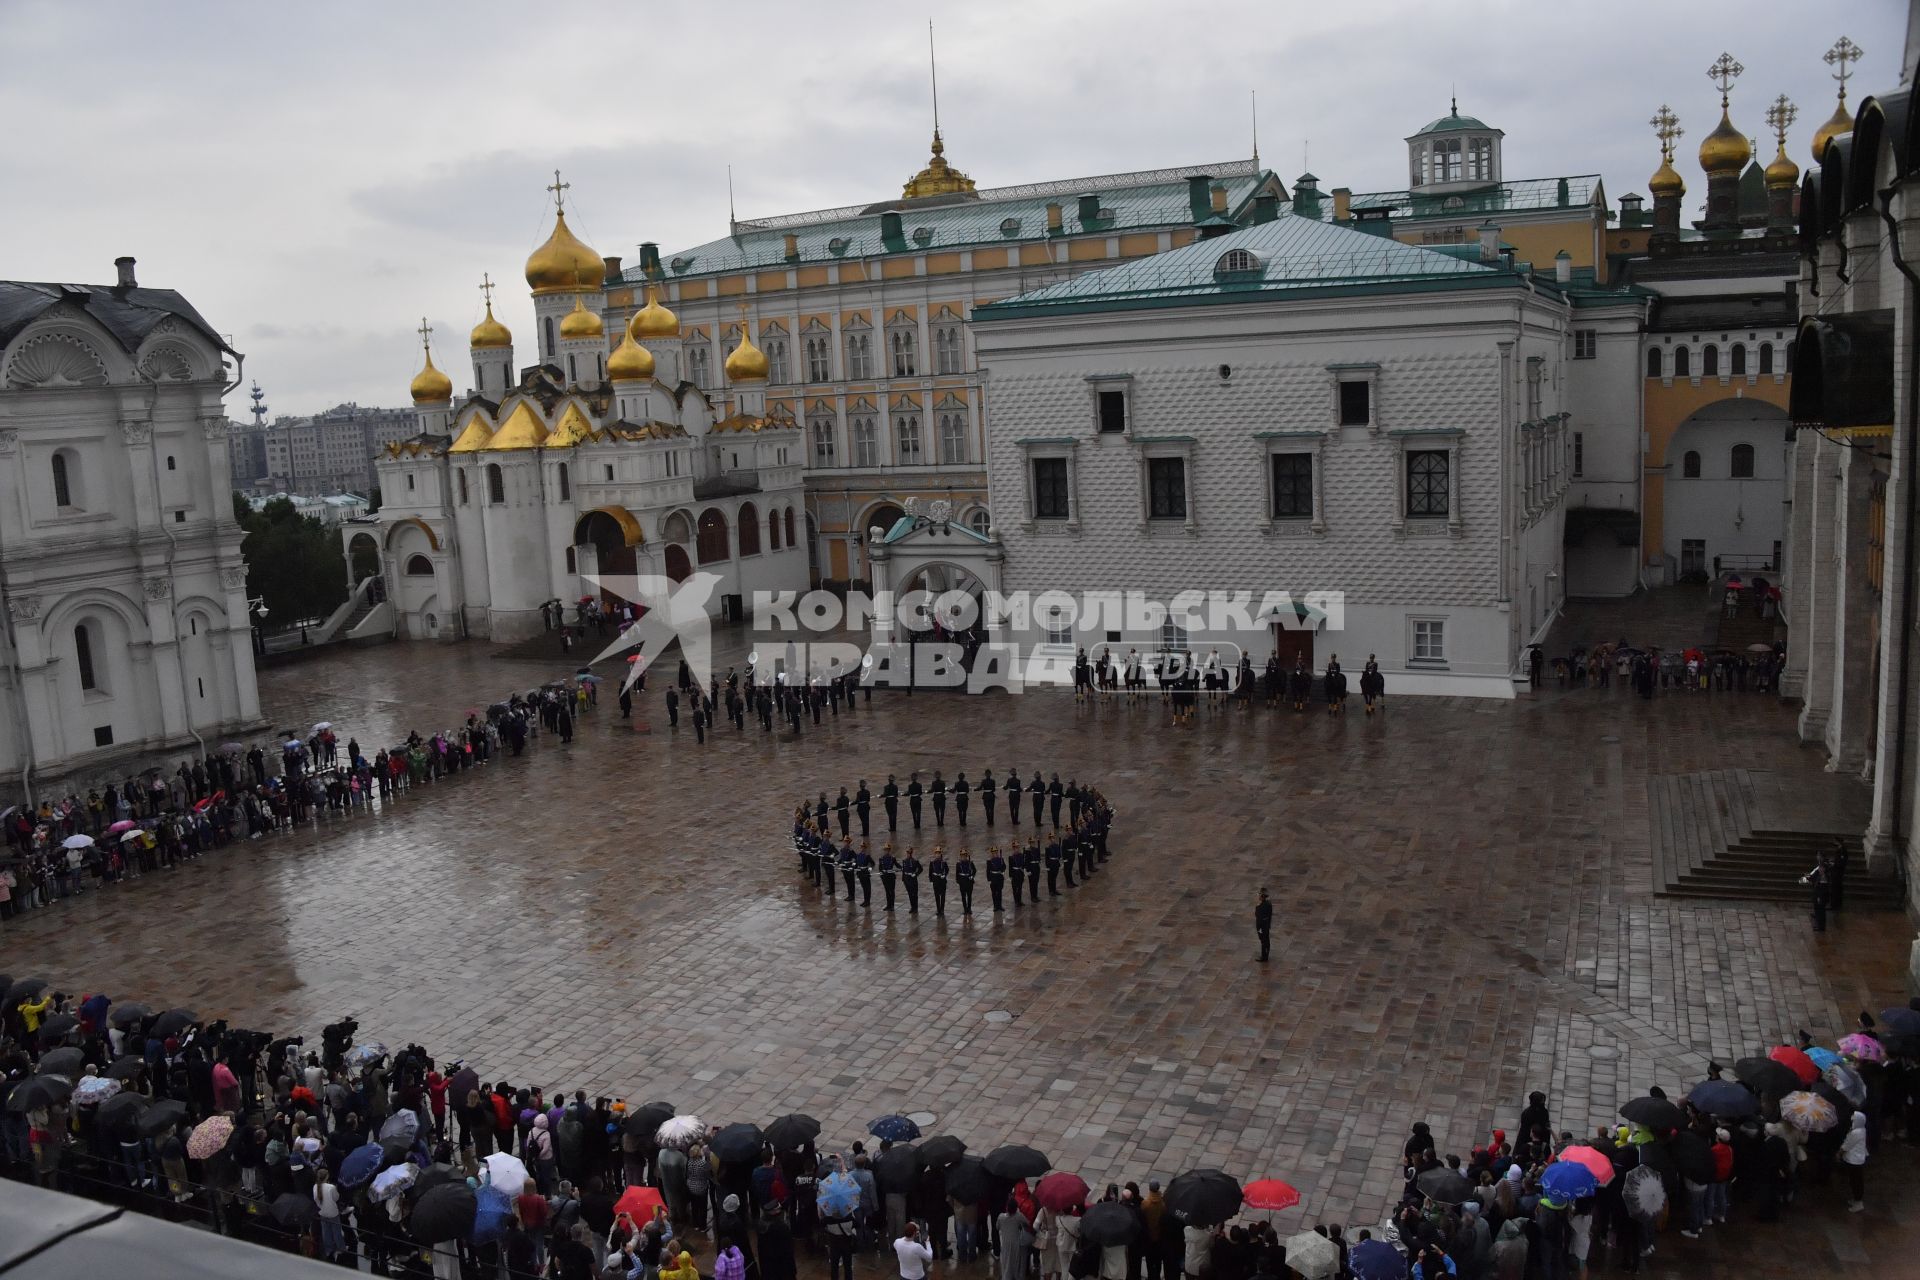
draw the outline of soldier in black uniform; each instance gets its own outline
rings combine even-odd
[[[1003,789],[1006,793],[1011,822],[1017,826],[1020,821],[1022,787],[1016,771],[1009,769]]]
[[[918,780],[917,772],[911,774],[906,791],[912,823],[916,831],[921,827],[922,811],[922,798],[924,789]]]
[[[1061,808],[1064,796],[1064,788],[1057,773],[1053,773],[1048,789],[1051,824],[1056,830],[1060,825]]]
[[[692,717],[698,743],[704,745],[707,716],[702,703],[696,695],[695,703],[693,708]]]
[[[914,849],[910,846],[900,864],[900,870],[909,906],[909,915],[917,915],[918,906],[919,878],[923,867],[915,855]]]
[[[1003,912],[1003,892],[1006,875],[1006,862],[1001,856],[999,849],[996,845],[990,849],[986,865],[986,870],[994,913]]]
[[[1062,846],[1057,833],[1047,844],[1045,852],[1045,865],[1049,896],[1054,897],[1060,896],[1058,885],[1058,878],[1061,866]]]
[[[828,820],[829,806],[824,790],[819,795],[815,806],[814,815],[815,823],[824,831],[828,830]]]
[[[1027,788],[1031,805],[1032,821],[1036,827],[1041,823],[1047,788],[1039,773],[1036,769]]]
[[[1097,868],[1095,859],[1096,843],[1090,832],[1083,828],[1079,833],[1079,856],[1083,881],[1089,879]]]
[[[990,768],[983,771],[979,786],[981,802],[984,810],[987,825],[992,826],[995,821],[995,805],[997,797],[997,787]]]
[[[940,771],[936,769],[930,789],[935,818],[937,827],[943,827],[947,804],[947,785],[941,775]]]
[[[855,867],[862,897],[862,906],[871,906],[872,875],[873,859],[864,841],[855,858]]]
[[[964,770],[957,774],[952,790],[958,825],[964,827],[966,823],[968,802],[971,788],[964,776]]]
[[[842,786],[834,802],[834,806],[843,838],[850,837],[850,815],[851,801],[846,788]]]
[[[955,868],[955,879],[960,899],[963,915],[970,916],[972,897],[977,871],[969,852],[963,848],[960,853]]]
[[[1037,906],[1039,896],[1039,883],[1042,867],[1042,857],[1040,836],[1036,833],[1027,849],[1023,860],[1028,882],[1028,900]]]
[[[857,869],[855,853],[850,843],[845,843],[840,847],[837,857],[837,864],[843,877],[848,901],[851,905],[855,898],[856,873]]]
[[[1006,860],[1007,867],[1010,877],[1014,904],[1016,908],[1024,905],[1023,899],[1026,878],[1025,869],[1025,850],[1016,843],[1009,849]]]
[[[678,721],[679,693],[670,687],[666,692],[665,699],[670,728],[677,728]]]
[[[1063,867],[1066,883],[1069,888],[1076,887],[1075,875],[1078,833],[1069,828],[1061,842]]]
[[[854,797],[855,807],[862,829],[862,835],[865,839],[869,834],[871,795],[865,780],[861,779]]]
[[[949,873],[949,868],[941,846],[936,846],[928,866],[928,874],[934,898],[936,916],[943,917]]]
[[[892,911],[895,906],[896,879],[898,864],[894,854],[892,843],[883,845],[883,851],[878,863],[878,868],[882,884],[885,901],[885,910]]]
[[[1077,826],[1080,820],[1082,805],[1082,793],[1075,779],[1069,778],[1065,793],[1068,807],[1068,827]]]
[[[1256,934],[1260,945],[1259,962],[1268,962],[1270,954],[1270,936],[1273,913],[1273,908],[1266,889],[1261,889],[1255,913]]]
[[[897,830],[897,822],[898,802],[900,791],[894,776],[890,774],[881,794],[888,820],[890,833]]]

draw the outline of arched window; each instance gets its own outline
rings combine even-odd
[[[1683,478],[1699,478],[1701,473],[1701,457],[1697,451],[1687,451],[1683,456]]]
[[[1648,350],[1647,355],[1646,376],[1650,378],[1657,378],[1662,376],[1662,352],[1657,346]]]
[[[575,547],[569,545],[564,551],[565,572],[569,574],[577,574],[577,552]]]
[[[1683,345],[1674,348],[1673,355],[1673,376],[1680,377],[1691,376],[1690,349]]]
[[[794,510],[790,505],[785,511],[785,535],[788,546],[797,545],[795,530],[795,521]]]
[[[1732,447],[1730,457],[1730,475],[1734,478],[1752,478],[1754,473],[1754,463],[1755,455],[1753,447],[1749,444],[1741,443]]]
[[[739,554],[743,556],[760,553],[760,540],[757,508],[750,502],[742,505],[737,516],[739,531]]]
[[[1795,346],[1795,340],[1787,340],[1784,349],[1784,358],[1783,373],[1792,374]]]
[[[456,472],[459,501],[460,505],[467,505],[469,501],[469,485],[467,473],[462,469]]]
[[[569,383],[578,384],[578,379],[576,358],[573,353],[569,353],[567,357]]]
[[[1730,373],[1736,376],[1745,375],[1747,371],[1747,360],[1746,347],[1742,344],[1735,344],[1730,349],[1729,355],[1730,361]]]
[[[51,463],[56,507],[66,508],[74,506],[72,499],[72,488],[69,470],[67,451],[59,451],[52,456]]]
[[[1245,249],[1236,248],[1222,255],[1216,262],[1215,271],[1216,276],[1236,275],[1260,271],[1260,263],[1253,253]]]
[[[557,473],[559,497],[559,501],[567,501],[571,499],[569,467],[565,462],[559,464]]]
[[[406,576],[423,577],[431,577],[434,572],[433,565],[427,556],[420,554],[415,554],[408,558],[405,565],[405,572]]]
[[[724,516],[718,509],[710,508],[700,515],[697,524],[697,559],[701,565],[727,561],[730,557],[729,539],[727,522]]]
[[[968,515],[967,520],[969,527],[982,536],[987,536],[991,527],[990,513],[987,508],[977,508]]]
[[[1719,376],[1719,348],[1713,344],[1708,344],[1703,347],[1702,358],[1702,376]]]
[[[780,532],[780,514],[778,510],[770,510],[768,514],[768,523],[767,527],[769,550],[776,551],[782,547]]]
[[[552,317],[547,317],[542,320],[544,335],[543,355],[548,358],[552,356],[554,349],[554,329]]]
[[[501,505],[505,503],[503,471],[499,464],[488,464],[487,470],[488,492],[489,503],[496,505]]]
[[[76,626],[73,633],[76,663],[81,689],[88,691],[94,691],[98,689],[94,664],[91,631],[87,624],[83,623]]]
[[[1772,343],[1761,343],[1759,351],[1759,373],[1765,375],[1774,373],[1774,349]]]

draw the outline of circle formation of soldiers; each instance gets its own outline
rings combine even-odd
[[[950,880],[957,891],[960,915],[972,916],[976,879],[984,873],[994,914],[1006,911],[1006,889],[1011,888],[1013,908],[1040,904],[1043,873],[1049,898],[1088,879],[1108,860],[1112,807],[1098,787],[1053,775],[1046,782],[1036,770],[1024,784],[1015,770],[998,782],[989,768],[970,784],[963,770],[950,784],[937,769],[926,785],[915,771],[903,788],[892,774],[877,794],[888,828],[877,858],[869,845],[875,795],[863,778],[852,794],[843,786],[831,803],[823,790],[813,802],[802,801],[794,814],[793,841],[802,873],[813,886],[832,899],[843,882],[847,904],[872,905],[873,881],[877,872],[887,911],[896,910],[898,889],[904,888],[907,914],[918,915],[922,874],[931,886],[934,915],[944,918]],[[987,828],[996,828],[997,804],[1003,795],[1009,828],[1005,837],[992,836],[983,868],[975,863],[966,841],[970,802],[977,801]],[[934,844],[924,865],[915,849],[930,806]],[[895,854],[903,799],[914,842]],[[957,853],[950,863],[944,841],[950,806],[955,820]],[[1031,814],[1030,829],[1020,831],[1023,799]]]

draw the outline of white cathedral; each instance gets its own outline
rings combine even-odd
[[[725,361],[726,391],[709,394],[687,378],[680,322],[649,285],[646,304],[622,331],[609,336],[603,317],[609,264],[573,235],[559,206],[553,232],[525,263],[536,312],[538,363],[516,370],[512,334],[488,310],[469,337],[474,388],[456,404],[451,379],[433,363],[430,345],[411,389],[420,433],[389,447],[374,467],[383,502],[374,534],[363,525],[344,528],[350,556],[360,539],[375,538],[398,633],[409,638],[515,640],[543,631],[543,605],[597,595],[591,574],[659,576],[678,582],[698,570],[721,580],[706,606],[715,615],[742,617],[755,590],[804,589],[808,581],[800,426],[789,417],[767,414],[768,361],[743,322],[741,342]]]

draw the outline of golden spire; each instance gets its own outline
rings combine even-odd
[[[450,401],[452,390],[451,378],[435,367],[431,359],[430,338],[432,329],[424,316],[417,332],[421,335],[425,355],[424,366],[410,384],[411,397],[416,405]]]
[[[1774,131],[1777,142],[1777,154],[1765,169],[1765,179],[1767,187],[1786,187],[1798,183],[1799,168],[1788,156],[1785,149],[1786,133],[1798,115],[1797,107],[1782,93],[1767,110],[1765,120]]]
[[[561,321],[559,328],[560,336],[563,340],[601,338],[604,334],[604,324],[599,314],[586,308],[582,297],[576,296],[575,306]]]
[[[933,130],[930,164],[903,185],[903,197],[910,198],[937,195],[973,193],[977,185],[968,175],[953,168],[944,158],[944,147],[938,120],[937,85],[937,63],[934,56],[933,25],[929,19],[929,42],[930,76],[932,88]]]
[[[1823,55],[1823,60],[1830,66],[1837,66],[1837,70],[1830,74],[1838,83],[1838,100],[1834,113],[1814,134],[1812,145],[1814,162],[1818,164],[1822,162],[1827,144],[1833,139],[1851,133],[1854,119],[1846,106],[1846,82],[1850,75],[1850,64],[1860,59],[1865,52],[1844,35]]]
[[[1684,134],[1677,117],[1666,103],[1648,120],[1660,142],[1662,161],[1659,168],[1649,181],[1650,192],[1655,196],[1684,194],[1684,181],[1672,164],[1675,141]]]
[[[639,340],[679,337],[680,325],[674,313],[659,302],[657,286],[649,282],[647,289],[647,301],[645,307],[636,313],[629,325],[629,332]]]
[[[561,194],[571,186],[562,181],[556,169],[554,183],[546,188],[554,193],[556,204],[555,226],[547,241],[528,258],[525,268],[525,278],[535,296],[574,292],[594,292],[604,280],[605,264],[599,256],[572,233],[566,222]]]
[[[1721,122],[1702,142],[1699,153],[1700,165],[1710,175],[1738,175],[1752,158],[1752,147],[1745,135],[1731,124],[1729,112],[1731,84],[1744,72],[1744,67],[1728,53],[1723,52],[1708,69],[1707,75],[1721,90],[1723,113]]]
[[[493,286],[488,275],[483,272],[483,282],[479,287],[486,299],[486,314],[484,319],[471,330],[470,337],[470,347],[475,349],[508,348],[513,344],[510,330],[496,319],[491,311],[490,298]]]

